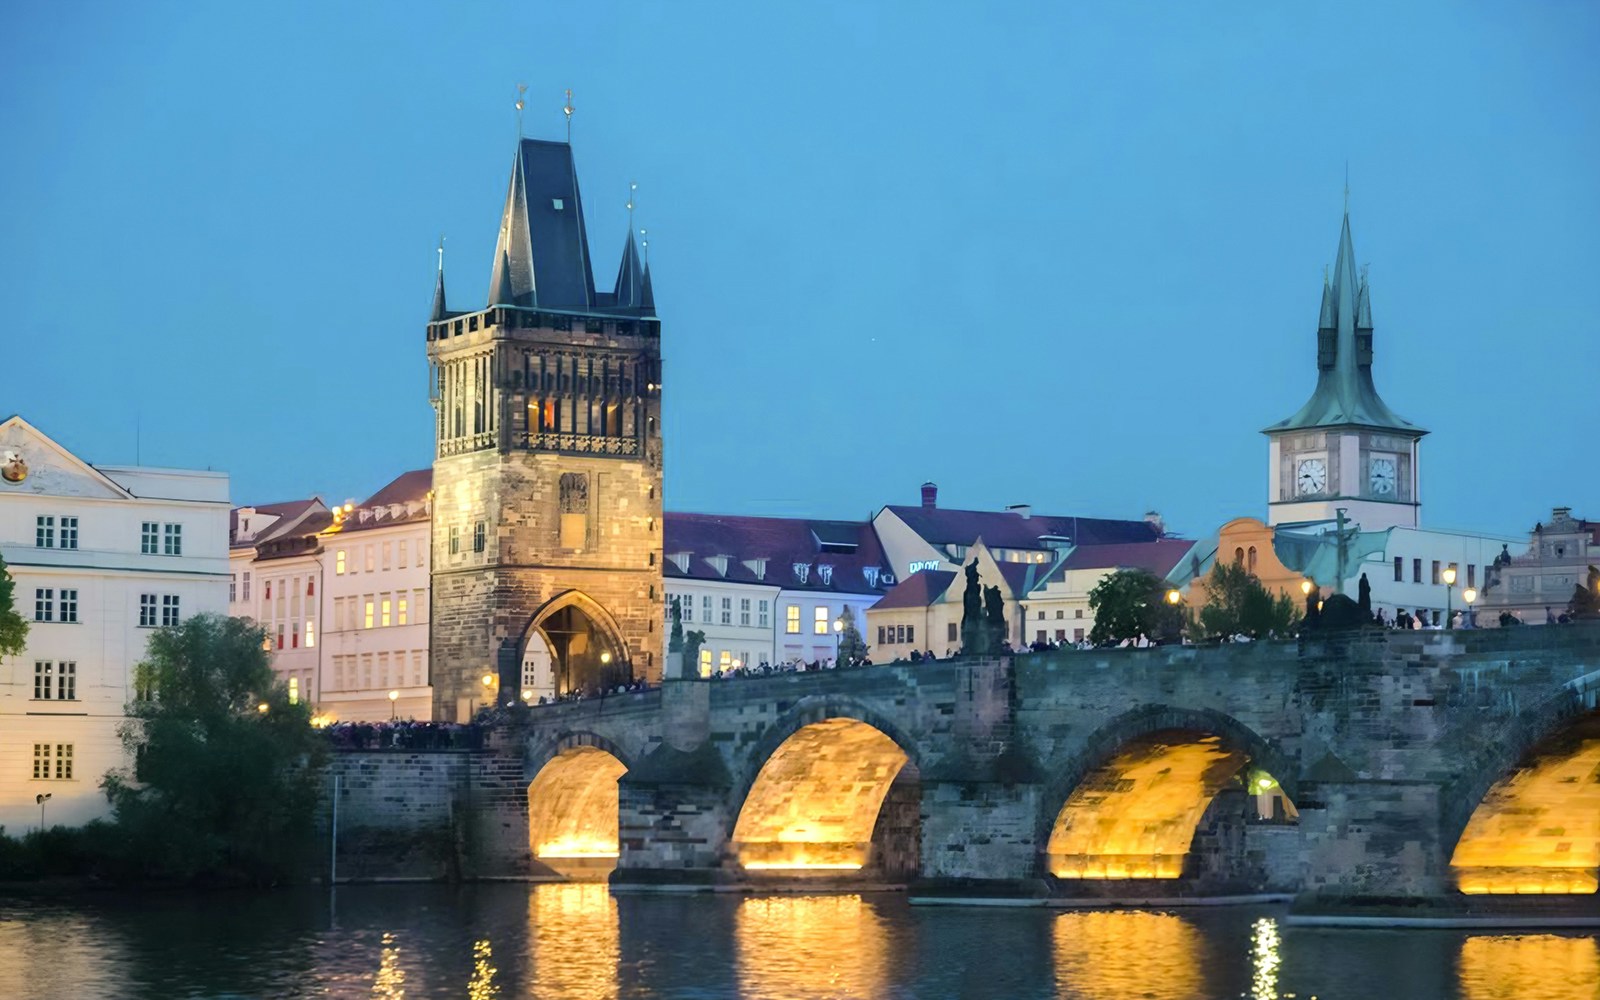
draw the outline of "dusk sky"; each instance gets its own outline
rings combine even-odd
[[[1298,410],[1315,385],[1315,333],[1323,270],[1335,258],[1347,168],[1356,256],[1370,267],[1379,390],[1395,412],[1422,427],[1423,524],[1522,533],[1559,503],[1600,518],[1600,398],[1595,389],[1600,228],[1600,5],[1588,3],[1071,4],[135,3],[11,1],[0,12],[0,216],[3,238],[0,417],[16,411],[91,463],[123,464],[142,463],[229,471],[236,503],[363,497],[432,456],[423,335],[441,232],[452,308],[483,306],[516,132],[515,85],[528,83],[526,135],[561,139],[563,89],[574,91],[573,137],[597,278],[609,290],[627,227],[627,186],[638,182],[636,228],[647,228],[665,362],[666,505],[672,510],[861,517],[937,481],[942,505],[1125,517],[1159,509],[1171,528],[1194,537],[1266,508],[1266,426]]]

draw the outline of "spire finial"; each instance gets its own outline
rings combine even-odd
[[[562,109],[565,116],[567,128],[567,141],[570,145],[571,139],[571,132],[572,116],[575,109],[572,99],[572,90],[568,87],[565,91],[565,103]]]
[[[629,214],[629,229],[631,230],[633,226],[634,218],[633,214],[635,209],[634,194],[638,186],[636,182],[630,182],[629,195],[626,207]]]
[[[642,227],[639,231],[641,239],[641,247],[643,254],[645,267],[648,267],[649,261],[649,242],[647,238],[647,230]]]
[[[517,114],[517,129],[519,142],[523,137],[523,113],[525,106],[525,94],[529,85],[522,83],[516,84],[517,96],[514,106]]]
[[[1349,182],[1348,159],[1345,164],[1344,202],[1344,214],[1348,216],[1349,204]]]
[[[442,233],[437,244],[438,264],[438,270],[441,275],[443,270],[444,247],[445,237]]]

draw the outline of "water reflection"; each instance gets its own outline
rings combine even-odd
[[[610,1000],[618,995],[618,910],[607,885],[598,883],[553,883],[534,886],[528,902],[529,955],[541,997],[563,1000]]]
[[[1252,1000],[1275,1000],[1278,996],[1278,971],[1282,961],[1279,951],[1281,941],[1276,920],[1264,917],[1255,921],[1252,927]]]
[[[114,984],[120,981],[127,961],[121,942],[104,932],[92,918],[64,913],[53,913],[44,919],[0,919],[0,995],[22,996],[21,992],[6,994],[5,985],[8,981],[26,985],[39,996],[109,996],[115,993]]]
[[[395,935],[386,931],[382,936],[379,968],[374,981],[372,996],[376,998],[390,998],[400,1000],[405,996],[405,970],[399,965],[400,950],[395,943]]]
[[[1517,1000],[1522,997],[1543,1000],[1593,1000],[1600,988],[1600,944],[1594,937],[1571,937],[1542,934],[1536,935],[1468,937],[1461,949],[1458,968],[1463,1000]]]
[[[497,970],[492,964],[492,947],[489,939],[482,939],[474,942],[473,949],[474,966],[471,978],[468,983],[467,994],[470,1000],[489,1000],[499,996],[499,990],[494,981]]]
[[[1202,997],[1202,936],[1187,920],[1168,914],[1124,911],[1065,912],[1056,918],[1053,930],[1057,977],[1064,997],[1090,997],[1096,1000],[1194,1000]]]
[[[890,994],[888,931],[876,910],[858,895],[822,896],[750,897],[740,901],[735,919],[734,942],[741,997],[798,1000],[805,998],[877,998]]]

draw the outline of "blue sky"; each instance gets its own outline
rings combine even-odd
[[[440,232],[454,308],[483,304],[515,133],[514,85],[528,83],[527,134],[559,139],[563,88],[575,91],[574,139],[598,275],[610,282],[623,239],[627,183],[635,179],[664,329],[667,505],[680,510],[859,517],[937,480],[943,505],[1137,517],[1152,507],[1189,535],[1266,508],[1266,425],[1294,412],[1311,392],[1321,274],[1335,254],[1347,161],[1356,255],[1371,266],[1379,390],[1397,412],[1434,432],[1422,444],[1426,525],[1522,531],[1559,503],[1600,518],[1595,345],[1600,238],[1600,6],[1585,3],[1097,4],[303,3],[12,3],[0,11],[0,219],[4,219],[0,412],[20,412],[88,460],[109,464],[143,462],[230,471],[237,501],[361,497],[432,456],[423,335]]]

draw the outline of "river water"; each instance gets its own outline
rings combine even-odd
[[[499,883],[461,886],[379,885],[259,893],[0,901],[0,998],[345,997],[608,998],[919,998],[1139,1000],[1221,1000],[1231,998],[1595,1000],[1600,994],[1600,941],[1586,933],[1343,930],[1284,927],[1281,908],[1225,908],[1166,912],[910,907],[901,894],[784,896],[662,895],[612,897],[604,885]]]

